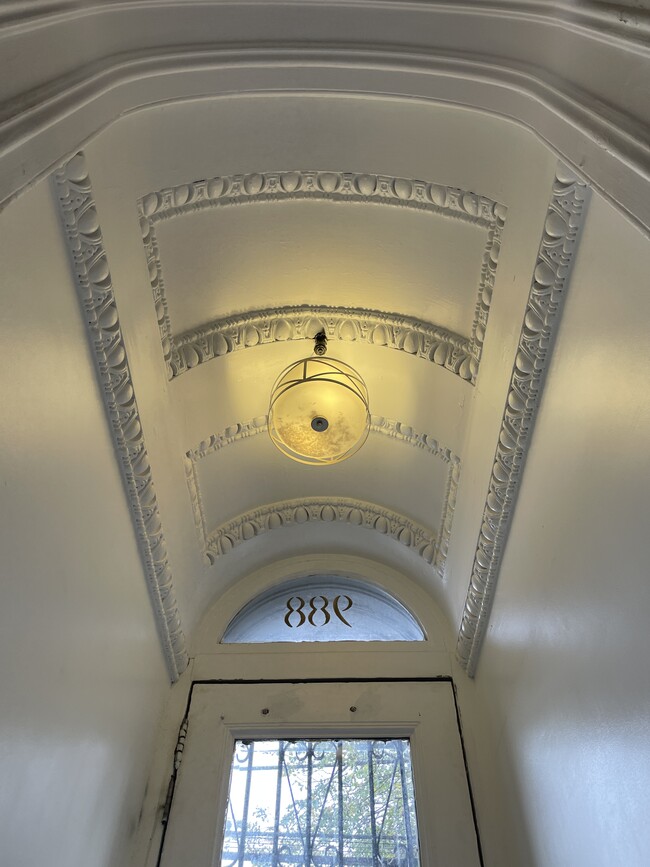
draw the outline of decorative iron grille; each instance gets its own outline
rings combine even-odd
[[[409,739],[381,740],[280,740],[237,741],[235,745],[220,867],[290,867],[419,867],[418,840]]]

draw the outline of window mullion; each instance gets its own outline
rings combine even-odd
[[[367,760],[370,804],[370,819],[372,843],[372,849],[373,867],[379,867],[380,863],[379,854],[379,843],[377,835],[376,814],[375,783],[374,778],[373,755],[373,750],[372,741],[367,741]]]
[[[248,744],[248,755],[245,790],[242,818],[240,837],[239,854],[239,867],[243,867],[245,858],[249,806],[250,802],[250,793],[252,778],[253,761],[254,751],[254,740]]]

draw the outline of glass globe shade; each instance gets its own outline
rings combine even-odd
[[[370,420],[367,389],[360,375],[350,366],[336,359],[317,356],[303,359],[291,365],[280,374],[272,389],[269,412],[269,432],[272,440],[279,450],[294,460],[311,465],[330,465],[344,460],[360,449],[368,436]]]

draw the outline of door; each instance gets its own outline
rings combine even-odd
[[[373,796],[372,822],[368,822],[367,836],[376,835],[375,816],[385,819],[387,800],[399,791],[408,833],[415,836],[413,851],[404,856],[403,864],[422,864],[422,867],[479,867],[480,860],[451,684],[448,682],[265,683],[265,684],[194,684],[188,720],[187,737],[161,856],[161,867],[220,867],[228,808],[228,828],[238,824],[227,796],[236,748],[250,757],[256,742],[275,740],[284,756],[285,745],[301,754],[319,757],[326,753],[326,744],[338,745],[339,763],[343,738],[365,749],[371,767],[373,754],[395,756],[391,780],[386,796]],[[336,841],[311,855],[317,832],[324,832],[310,808],[308,829],[305,835],[304,818],[297,821],[303,841],[307,840],[309,855],[278,856],[278,852],[291,849],[278,842],[278,815],[280,811],[280,782],[278,782],[274,854],[259,855],[256,859],[243,854],[233,861],[244,867],[258,864],[359,867],[363,864],[386,864],[375,840],[374,858],[357,856],[360,832],[354,832],[357,850],[348,842],[338,847]],[[411,828],[406,804],[411,769],[415,797],[416,828]],[[247,792],[260,792],[260,784],[249,776]],[[291,794],[291,815],[296,816],[296,785]],[[320,817],[324,797],[331,797],[325,783],[321,786]],[[277,780],[285,779],[281,756]],[[230,830],[226,835],[226,850],[232,843]],[[389,741],[384,750],[372,745]],[[343,834],[343,820],[339,816],[339,834]],[[343,781],[341,764],[335,766]],[[304,783],[296,784],[304,795]]]

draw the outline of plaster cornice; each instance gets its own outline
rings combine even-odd
[[[84,155],[78,152],[55,176],[61,214],[92,351],[132,516],[162,645],[171,679],[175,681],[187,666],[188,656],[176,601],[172,578],[152,475],[138,410],[125,343],[120,325],[110,271]]]
[[[290,170],[279,172],[252,173],[210,178],[149,193],[138,201],[141,229],[165,360],[170,380],[200,364],[233,351],[273,342],[311,337],[323,328],[331,339],[359,340],[404,351],[438,364],[474,384],[479,366],[507,210],[504,205],[469,191],[421,180],[357,172]],[[409,209],[472,223],[485,229],[487,235],[482,258],[471,336],[467,339],[436,325],[412,317],[358,308],[339,308],[320,306],[285,307],[251,311],[217,320],[177,336],[173,334],[165,291],[165,284],[155,226],[159,222],[213,208],[263,203],[303,200],[372,204]]]
[[[236,539],[236,546],[266,530],[277,528],[264,523],[271,513],[263,512],[255,519],[262,529],[252,534],[244,532],[243,525],[250,522],[249,514],[257,515],[257,511],[238,516],[210,534],[207,528],[196,464],[211,454],[235,443],[268,432],[267,416],[260,416],[245,422],[237,423],[210,437],[185,455],[185,469],[191,505],[197,534],[202,551],[208,563],[213,564],[218,557],[234,547],[229,541],[222,544],[221,539]],[[444,447],[430,434],[416,432],[411,426],[399,421],[372,414],[370,428],[371,432],[424,451],[447,464],[449,468],[437,538],[429,531],[422,530],[432,541],[432,549],[419,547],[418,551],[432,566],[439,578],[443,579],[460,477],[461,461],[451,450]],[[386,510],[380,513],[391,517],[392,526],[419,527],[408,519],[392,511]],[[313,510],[319,502],[326,503],[327,499],[309,498],[311,520],[318,519]],[[369,519],[364,519],[363,526],[378,529],[385,534],[384,524],[376,528]],[[352,523],[360,523],[345,517],[345,513],[339,513],[344,516],[336,519]],[[373,507],[375,517],[379,514],[378,507]],[[285,506],[281,504],[280,510],[284,516]],[[343,504],[349,501],[340,499],[335,501]],[[398,540],[404,542],[405,535]]]
[[[457,641],[457,657],[470,676],[474,675],[495,592],[499,572],[543,386],[576,248],[588,200],[588,189],[560,162],[557,169],[521,331],[496,450],[468,591]]]
[[[118,2],[29,23],[29,10],[42,8],[39,2],[12,7],[14,21],[1,28],[11,68],[0,84],[0,203],[5,203],[84,142],[123,115],[151,105],[240,94],[307,93],[402,97],[492,113],[527,127],[565,158],[614,204],[646,230],[650,227],[648,112],[642,84],[650,61],[647,11],[629,5],[611,6],[589,3],[568,6],[521,2],[452,4],[431,2],[289,3],[268,1],[263,15],[241,15],[241,3],[163,2],[164,15],[158,3]],[[320,32],[325,12],[339,26]],[[218,33],[220,42],[206,44],[206,33]],[[120,39],[123,32],[129,32],[129,50]],[[176,43],[181,25],[185,42]],[[63,0],[53,8],[70,8]],[[399,27],[400,44],[393,41]],[[39,55],[39,65],[28,60]]]
[[[642,43],[647,39],[650,28],[648,11],[635,3],[616,2],[604,7],[589,0],[578,0],[574,3],[544,2],[537,0],[503,0],[499,2],[473,2],[469,0],[454,3],[447,0],[355,0],[355,5],[372,9],[397,9],[403,12],[423,9],[436,13],[445,12],[471,16],[512,18],[532,22],[544,22],[571,32],[585,32],[596,38],[615,41],[636,40]],[[177,5],[178,0],[114,0],[86,6],[78,0],[16,0],[0,10],[0,27],[23,30],[57,21],[99,16],[107,12],[169,8]],[[205,5],[205,0],[185,1],[184,7]],[[340,0],[332,0],[331,6],[340,5]],[[299,0],[304,6],[310,0]]]

